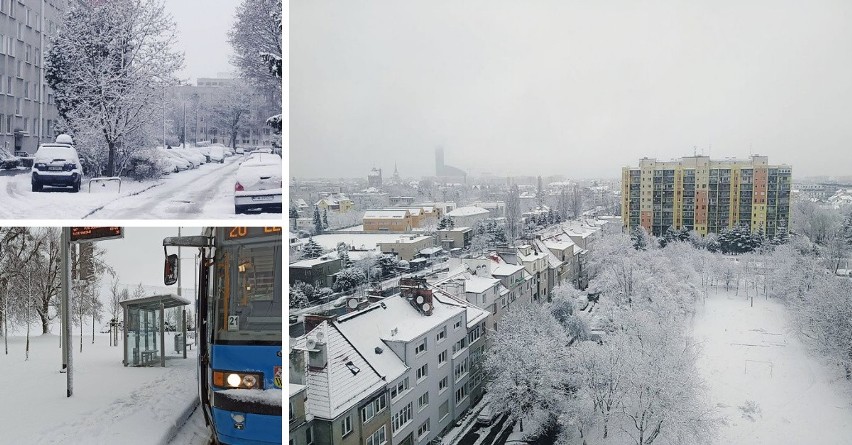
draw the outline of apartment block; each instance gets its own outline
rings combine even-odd
[[[58,115],[53,93],[44,80],[45,57],[49,48],[50,38],[58,31],[67,2],[63,0],[0,0],[0,135],[2,139],[0,149],[9,153],[16,152],[34,153],[40,142],[52,142],[55,137],[55,126]]]
[[[643,157],[638,167],[623,167],[622,172],[622,224],[626,232],[640,225],[657,237],[662,235],[667,228],[694,230],[701,234],[716,233],[728,227],[746,225],[753,231],[762,231],[769,237],[774,236],[779,227],[789,227],[790,210],[791,170],[790,165],[769,165],[767,156],[754,155],[748,160],[730,159],[712,160],[707,156],[693,156],[665,162]]]

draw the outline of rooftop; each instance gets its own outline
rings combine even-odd
[[[404,219],[409,215],[409,211],[405,209],[401,210],[367,210],[364,215],[364,219],[374,218],[381,219],[391,218],[394,219]]]
[[[480,207],[472,206],[465,207],[460,207],[453,210],[447,213],[447,216],[456,217],[466,216],[483,215],[489,214],[489,211]]]

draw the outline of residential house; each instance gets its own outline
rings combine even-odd
[[[448,251],[458,248],[464,248],[469,246],[474,235],[473,230],[469,227],[459,227],[457,226],[451,229],[442,229],[436,230],[438,241],[443,248]]]
[[[313,259],[309,259],[296,262],[289,265],[289,281],[291,285],[298,281],[322,287],[331,287],[334,280],[333,276],[342,269],[341,261],[335,254]]]
[[[321,199],[314,204],[322,211],[332,211],[340,213],[345,213],[351,211],[355,205],[349,198],[342,194],[335,193]]]
[[[390,416],[386,383],[379,374],[343,334],[335,322],[326,320],[309,330],[307,334],[295,340],[290,356],[290,382],[305,386],[307,391],[306,412],[312,416],[311,427],[314,443],[333,445],[375,445],[388,443],[390,439]]]
[[[289,445],[312,445],[317,443],[315,439],[312,422],[312,416],[307,416],[306,408],[307,394],[307,386],[300,384],[289,383]]]
[[[393,210],[370,210],[366,211],[363,220],[363,232],[410,232],[412,228],[410,212],[406,209]]]
[[[483,221],[490,216],[490,212],[486,209],[474,206],[469,206],[465,207],[459,207],[445,214],[452,219],[456,227],[466,226],[467,227],[474,227],[478,222]]]
[[[435,238],[431,236],[407,235],[401,237],[393,242],[379,242],[377,244],[382,253],[389,254],[396,254],[401,260],[410,261],[418,257],[421,251],[435,246]]]

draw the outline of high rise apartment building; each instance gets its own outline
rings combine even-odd
[[[694,156],[666,162],[643,158],[638,168],[625,166],[622,170],[622,223],[627,232],[640,225],[657,237],[669,228],[693,230],[701,234],[716,233],[727,227],[746,225],[754,232],[762,230],[768,238],[774,236],[779,227],[789,227],[791,178],[791,167],[787,165],[768,165],[768,157],[755,155],[748,160],[712,160],[706,156]]]
[[[55,123],[58,116],[52,93],[44,80],[44,63],[50,38],[57,31],[68,2],[64,0],[0,0],[0,143],[6,152],[34,152],[40,142],[52,141],[55,135]]]

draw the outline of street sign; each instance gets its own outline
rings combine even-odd
[[[118,239],[123,238],[123,227],[71,227],[70,241],[73,243],[78,242],[85,242],[98,241],[112,239]]]

